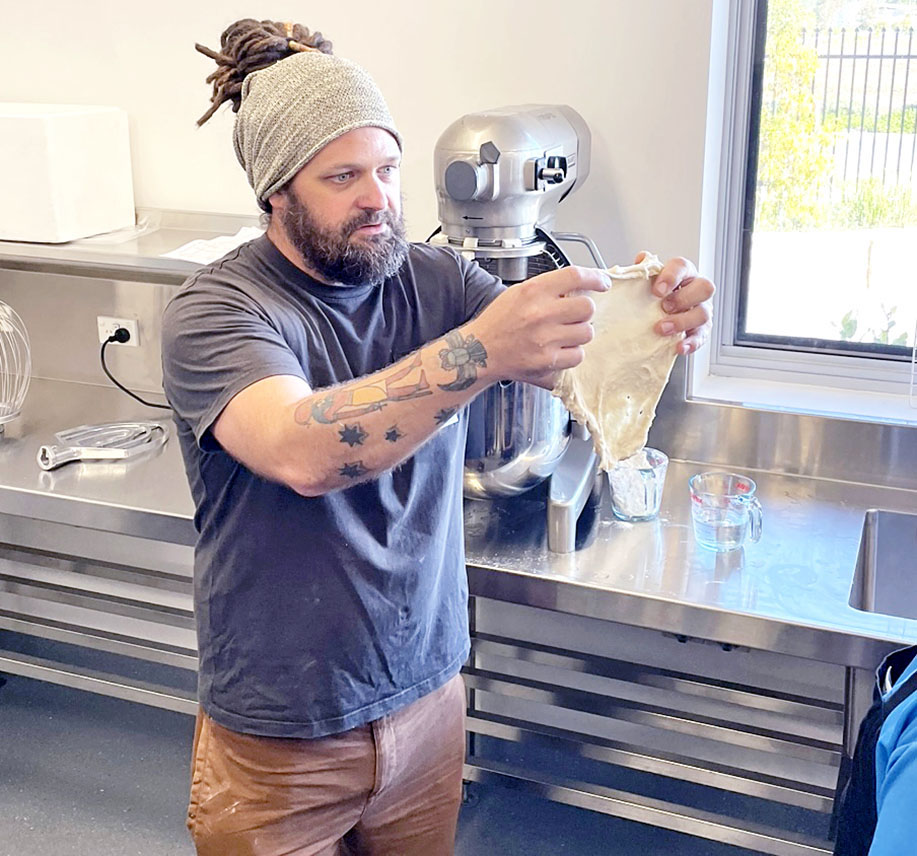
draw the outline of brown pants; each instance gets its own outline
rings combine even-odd
[[[192,759],[192,782],[187,824],[200,856],[452,856],[461,793],[465,700],[463,680],[459,674],[442,687],[391,715],[343,733],[316,739],[268,738],[237,733],[218,725],[202,712],[198,714]]]

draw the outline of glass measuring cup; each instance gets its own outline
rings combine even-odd
[[[720,552],[735,550],[748,540],[753,543],[761,539],[763,516],[761,504],[755,496],[756,484],[751,478],[740,474],[725,472],[708,472],[695,475],[689,481],[693,525],[696,539],[703,547]]]

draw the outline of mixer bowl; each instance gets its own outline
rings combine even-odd
[[[557,467],[569,441],[570,416],[563,404],[546,389],[518,382],[502,381],[487,389],[469,405],[464,478],[464,492],[467,497],[477,499],[520,495],[551,475]]]

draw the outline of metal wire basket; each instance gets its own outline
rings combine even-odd
[[[31,375],[31,358],[28,334],[20,316],[8,305],[0,300],[0,433],[5,424],[15,418],[20,414],[29,386]]]

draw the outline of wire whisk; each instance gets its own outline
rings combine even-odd
[[[6,423],[17,417],[20,413],[27,394],[31,377],[31,360],[30,345],[27,331],[21,317],[8,305],[0,300],[0,434]]]

